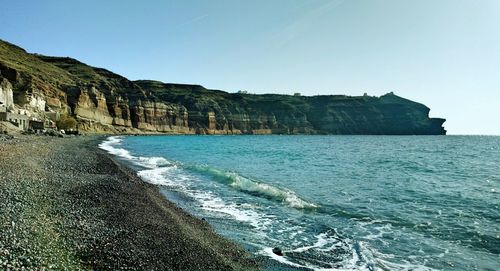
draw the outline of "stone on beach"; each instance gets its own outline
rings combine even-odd
[[[117,164],[105,153],[96,147],[100,141],[99,137],[59,137],[19,136],[14,140],[0,141],[0,259],[0,269],[25,270],[53,269],[58,270],[116,270],[120,269],[135,270],[256,270],[258,266],[241,247],[215,234],[208,224],[186,213],[163,197],[156,186],[143,182],[131,171]]]

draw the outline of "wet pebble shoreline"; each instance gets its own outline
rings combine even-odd
[[[101,138],[90,137],[57,138],[33,136],[22,136],[14,139],[8,138],[0,141],[0,225],[0,270],[247,270],[258,269],[257,265],[242,248],[215,234],[207,223],[191,216],[163,198],[155,186],[142,182],[134,173],[116,163],[106,154],[96,147]]]

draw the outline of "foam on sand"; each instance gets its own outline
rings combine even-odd
[[[120,144],[122,144],[123,138],[122,136],[112,136],[107,138],[107,140],[99,144],[99,148],[105,150],[109,153],[117,156],[121,158],[129,161],[137,165],[147,168],[151,168],[151,169],[163,166],[168,166],[173,164],[166,159],[162,157],[138,157],[133,155],[127,150],[119,147]]]
[[[138,176],[145,181],[152,184],[165,186],[185,194],[198,202],[203,210],[223,216],[228,216],[237,221],[243,222],[247,223],[255,228],[261,228],[270,223],[263,215],[249,208],[243,208],[244,206],[228,203],[210,191],[201,191],[190,188],[190,183],[196,179],[183,169],[181,163],[173,163],[162,157],[148,157],[134,156],[128,151],[119,146],[123,142],[123,137],[112,136],[98,146],[114,155],[140,166],[146,168],[137,172]]]

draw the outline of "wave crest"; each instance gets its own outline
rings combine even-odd
[[[283,188],[281,188],[257,181],[251,179],[240,175],[234,172],[220,170],[205,166],[193,166],[189,169],[203,173],[212,175],[217,181],[222,182],[240,191],[253,195],[263,197],[268,199],[282,202],[290,207],[300,209],[313,209],[318,207],[317,205],[302,199],[293,191]]]
[[[284,188],[280,188],[242,176],[235,172],[220,170],[206,166],[182,166],[180,163],[179,166],[204,174],[212,175],[216,181],[226,184],[242,192],[276,201],[281,202],[292,208],[301,209],[314,209],[318,207],[317,205],[306,201],[302,199],[293,191]],[[105,150],[112,154],[127,160],[135,164],[151,170],[164,167],[177,167],[177,165],[162,157],[140,157],[132,155],[129,151],[119,147],[123,140],[123,137],[117,136],[111,136],[105,141],[98,145],[100,148]],[[150,171],[140,172],[139,175],[144,178],[145,177],[151,182],[161,184],[159,173],[165,174],[165,170],[156,170],[152,172]],[[153,177],[159,179],[152,181]],[[147,177],[141,175],[148,175]]]
[[[152,169],[160,167],[169,166],[174,165],[169,161],[162,157],[143,157],[139,156],[139,157],[133,155],[125,149],[116,146],[121,144],[123,140],[123,137],[117,136],[112,136],[107,138],[107,140],[98,145],[101,149],[105,150],[109,153],[130,161],[135,164],[143,167]]]

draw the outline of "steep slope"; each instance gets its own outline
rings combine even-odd
[[[167,84],[155,81],[147,81],[143,80],[134,82],[145,89],[151,90],[157,98],[184,105],[188,110],[189,122],[195,129],[211,133],[285,133],[360,134],[445,134],[442,125],[445,119],[432,119],[428,117],[430,109],[424,105],[396,96],[392,92],[381,97],[372,97],[368,96],[352,97],[341,95],[315,96],[301,96],[279,95],[272,94],[260,95],[237,93],[233,94],[217,90],[209,90],[197,85]]]
[[[146,131],[157,132],[188,133],[186,109],[182,106],[160,101],[129,80],[106,70],[92,67],[70,58],[56,57],[50,57],[28,53],[22,49],[6,42],[0,41],[0,82],[5,79],[9,81],[13,91],[15,104],[32,111],[35,115],[43,118],[47,112],[56,112],[72,114],[79,120],[80,129],[92,131],[121,132],[135,132],[132,128]]]
[[[96,126],[94,122],[105,125],[110,125],[128,128],[136,128],[141,130],[163,132],[190,133],[187,121],[187,111],[182,105],[174,104],[165,101],[161,101],[149,92],[136,84],[121,76],[104,69],[91,67],[74,59],[69,58],[38,56],[38,58],[68,72],[79,79],[77,86],[69,86],[65,89],[68,94],[68,104],[74,114],[84,123],[83,128],[91,130]]]
[[[65,92],[61,91],[62,87],[68,85],[74,85],[76,78],[64,70],[41,60],[35,55],[29,54],[23,49],[14,45],[0,41],[0,80],[7,79],[10,83],[13,90],[15,104],[23,106],[28,105],[34,110],[45,111],[45,102],[50,106],[60,109],[66,105],[60,102],[65,99]]]
[[[71,58],[53,57],[31,54],[14,45],[0,41],[0,81],[7,79],[13,89],[15,104],[43,115],[51,111],[66,113],[76,116],[81,130],[116,132],[136,132],[140,131],[176,133],[223,134],[268,134],[272,133],[289,134],[303,133],[310,134],[446,134],[443,127],[444,119],[428,118],[429,108],[423,105],[397,96],[391,93],[380,97],[352,97],[341,95],[315,96],[311,97],[269,94],[265,95],[258,95],[210,90],[198,85],[172,84],[146,80],[132,81],[104,69],[92,67]]]

